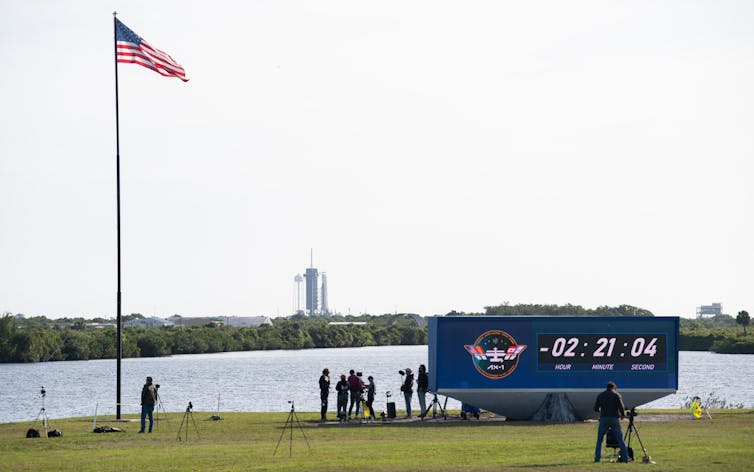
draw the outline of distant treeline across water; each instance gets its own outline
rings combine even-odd
[[[426,327],[419,317],[406,315],[309,317],[297,315],[289,318],[275,318],[272,325],[263,325],[256,327],[229,327],[211,323],[205,326],[185,327],[126,328],[122,330],[122,357],[157,357],[178,354],[196,354],[239,351],[405,345],[427,345],[428,336]],[[64,319],[70,327],[60,328],[61,320],[51,320],[45,317],[20,318],[7,315],[0,318],[0,362],[22,363],[67,360],[112,359],[116,357],[116,328],[89,328],[83,318]],[[747,354],[754,353],[754,336],[746,334],[731,316],[722,315],[702,320],[681,319],[680,350],[689,350]],[[574,305],[501,305],[486,308],[484,313],[450,312],[450,316],[654,316],[650,311],[626,305],[588,309]],[[331,325],[331,321],[361,323]]]

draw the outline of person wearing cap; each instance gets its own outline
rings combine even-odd
[[[594,411],[600,413],[597,439],[594,460],[594,462],[600,462],[601,458],[602,441],[607,432],[611,427],[616,434],[620,449],[620,462],[628,462],[629,458],[627,448],[623,436],[620,423],[620,419],[625,418],[625,408],[621,396],[616,390],[615,382],[609,381],[606,386],[606,390],[602,392],[597,396],[594,407]]]
[[[401,387],[401,391],[403,392],[405,400],[407,417],[412,418],[411,403],[413,391],[413,383],[414,377],[411,369],[406,367],[405,372],[405,379],[403,384]]]

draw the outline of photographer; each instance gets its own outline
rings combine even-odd
[[[145,384],[142,389],[141,396],[141,425],[139,433],[145,433],[145,428],[146,418],[148,415],[149,421],[149,433],[151,433],[153,428],[153,413],[158,397],[158,391],[159,385],[154,385],[152,377],[147,376]]]
[[[404,395],[406,406],[407,419],[412,417],[411,404],[413,390],[413,381],[414,377],[411,369],[406,367],[405,371],[399,371],[400,375],[405,375],[405,379],[401,387],[401,391],[405,394]]]
[[[417,384],[417,396],[419,401],[420,409],[420,417],[423,418],[426,416],[426,403],[425,396],[428,389],[428,376],[425,365],[421,364],[418,369]]]
[[[629,458],[627,449],[620,424],[620,419],[625,418],[625,408],[620,394],[616,392],[616,386],[614,382],[609,381],[605,390],[597,396],[594,407],[594,411],[600,413],[600,415],[594,461],[599,463],[601,458],[602,440],[610,427],[617,435],[620,451],[620,462],[628,462]]]
[[[374,420],[375,416],[373,405],[376,391],[376,387],[373,376],[368,376],[369,383],[367,386],[367,395],[366,406],[369,411],[371,419]]]
[[[325,368],[322,372],[319,382],[321,402],[321,421],[326,421],[326,415],[328,403],[329,391],[330,386],[329,369]]]
[[[348,412],[348,418],[350,421],[354,403],[356,406],[356,416],[358,416],[360,407],[359,402],[361,394],[364,388],[364,384],[363,380],[359,376],[355,374],[354,370],[350,370],[350,374],[348,380],[348,384],[350,392],[350,402]]]
[[[341,374],[340,381],[336,384],[337,398],[337,415],[340,422],[345,421],[346,417],[346,410],[348,401],[348,397],[349,387],[345,374]]]

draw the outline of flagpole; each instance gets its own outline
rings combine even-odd
[[[117,317],[116,321],[117,325],[116,366],[116,419],[121,420],[121,371],[122,349],[122,330],[121,307],[121,225],[120,202],[120,166],[119,143],[119,115],[118,92],[118,73],[117,50],[117,12],[113,12],[114,38],[115,80],[115,106],[116,128],[116,182],[117,226]]]

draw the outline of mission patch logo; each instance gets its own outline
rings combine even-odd
[[[518,364],[520,354],[526,349],[527,345],[518,345],[513,337],[504,331],[496,330],[491,330],[484,333],[478,337],[473,345],[464,345],[465,349],[471,354],[474,365],[478,372],[484,376],[493,379],[501,379],[506,377],[512,373],[516,368]]]

